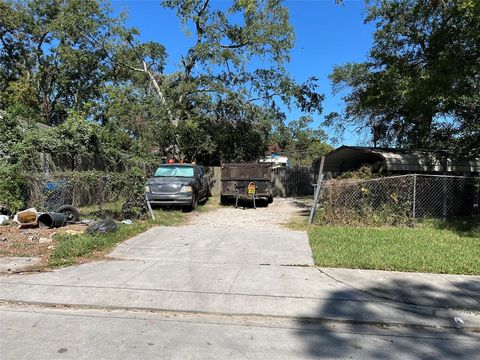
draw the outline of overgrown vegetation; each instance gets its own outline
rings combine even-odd
[[[22,209],[24,206],[24,198],[26,181],[19,169],[19,166],[15,165],[3,164],[0,163],[0,207],[4,207],[12,212]]]
[[[272,129],[284,123],[285,115],[277,104],[297,107],[306,113],[321,113],[323,96],[316,92],[317,80],[312,77],[298,84],[285,70],[294,41],[294,33],[289,21],[288,10],[278,1],[244,1],[232,0],[230,6],[221,10],[208,0],[163,0],[160,5],[176,12],[180,23],[194,38],[193,44],[179,60],[179,71],[165,73],[168,49],[158,42],[141,42],[139,30],[125,26],[125,15],[114,17],[108,2],[101,0],[78,0],[24,1],[6,0],[0,4],[0,18],[5,19],[0,26],[0,110],[5,110],[8,118],[42,123],[51,126],[61,126],[57,137],[36,135],[28,140],[37,152],[42,149],[68,157],[72,171],[81,168],[80,159],[96,154],[106,166],[124,162],[124,155],[147,157],[153,152],[156,159],[171,156],[212,164],[222,161],[247,161],[256,159],[264,154],[271,140]],[[251,66],[254,58],[262,58],[262,66]]]
[[[325,181],[322,191],[319,208],[315,217],[315,223],[326,225],[369,226],[402,226],[415,224],[412,215],[412,197],[414,182],[412,176],[403,176],[379,178],[372,172],[371,167],[365,166],[357,171],[344,174],[344,176],[337,179]]]
[[[415,226],[415,220],[411,216],[411,204],[406,203],[400,204],[384,204],[375,208],[368,205],[362,205],[346,208],[336,206],[332,204],[328,204],[318,210],[315,216],[315,223],[321,225],[330,225],[353,226],[363,227],[368,226]]]
[[[480,235],[479,218],[471,220],[459,219],[445,223],[438,221],[428,221],[418,224],[417,228],[399,227],[358,227],[314,225],[308,226],[296,222],[295,229],[307,229],[316,266],[401,271],[480,275]]]
[[[27,195],[30,206],[51,211],[64,204],[71,204],[78,207],[86,207],[95,208],[98,213],[93,215],[98,216],[102,214],[111,216],[119,220],[124,219],[136,219],[146,216],[146,206],[144,198],[145,180],[148,175],[145,170],[133,167],[124,172],[78,171],[59,172],[52,174],[31,174],[24,176],[28,184]],[[109,212],[109,207],[113,203],[121,208]]]

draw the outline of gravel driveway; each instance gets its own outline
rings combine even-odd
[[[306,209],[303,204],[299,201],[283,198],[275,198],[273,203],[256,209],[248,208],[244,209],[240,207],[236,209],[232,206],[222,206],[214,211],[203,213],[193,213],[192,218],[191,225],[203,226],[215,228],[235,227],[254,228],[269,228],[284,229],[282,225],[289,222],[292,218],[299,216]]]

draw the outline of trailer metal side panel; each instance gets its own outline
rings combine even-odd
[[[241,197],[248,197],[247,189],[249,184],[253,182],[257,186],[256,197],[263,197],[267,198],[271,197],[273,193],[272,189],[271,174],[271,169],[270,164],[259,164],[255,163],[239,164],[231,163],[233,164],[224,164],[222,167],[221,179],[222,187],[221,196],[236,196],[237,192]]]

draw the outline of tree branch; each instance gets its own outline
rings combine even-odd
[[[196,30],[197,39],[196,42],[195,47],[202,43],[202,38],[204,31],[200,23],[202,17],[206,10],[210,0],[206,0],[200,10],[196,11],[197,15],[194,19]],[[198,60],[198,56],[196,56],[193,50],[193,54],[188,61],[184,62],[185,68],[184,74],[185,78],[190,78],[192,70]]]
[[[143,64],[143,70],[141,69],[135,68],[127,65],[127,67],[134,71],[140,71],[146,74],[153,85],[159,97],[162,104],[165,108],[168,114],[170,121],[174,126],[178,126],[178,119],[173,117],[173,115],[167,104],[165,97],[155,77],[144,58],[138,51],[135,46],[131,41],[132,40],[127,39],[128,44],[129,44],[137,57]]]

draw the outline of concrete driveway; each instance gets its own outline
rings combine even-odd
[[[474,330],[480,327],[479,309],[480,279],[476,277],[451,277],[438,275],[408,274],[339,269],[319,269],[314,266],[306,233],[286,229],[282,224],[305,210],[292,200],[278,199],[269,208],[245,209],[221,208],[213,212],[193,214],[189,225],[180,227],[157,227],[119,245],[111,252],[109,260],[62,269],[47,273],[24,276],[17,275],[0,278],[0,299],[8,303],[0,308],[2,316],[1,346],[12,359],[34,354],[13,345],[20,332],[29,335],[33,352],[41,339],[32,325],[43,322],[46,332],[56,333],[64,318],[78,322],[86,329],[81,341],[95,349],[86,358],[102,356],[108,347],[89,337],[89,323],[102,336],[111,331],[117,336],[124,336],[128,345],[144,344],[141,331],[149,322],[155,325],[149,336],[163,332],[169,333],[150,343],[170,347],[167,358],[225,358],[229,354],[230,358],[306,358],[349,356],[356,358],[381,358],[389,355],[389,349],[377,351],[378,341],[397,337],[399,332],[410,337],[396,343],[390,348],[409,348],[412,344],[423,341],[422,352],[441,358],[446,354],[460,356],[473,354],[480,338]],[[64,348],[71,351],[56,352],[54,343],[41,358],[66,357],[80,358],[79,346],[67,334]],[[217,352],[203,342],[187,342],[194,352],[184,352],[181,334],[190,331],[209,342],[221,341]],[[116,353],[114,346],[110,358],[128,358],[128,351]],[[156,358],[147,344],[143,358]],[[69,306],[68,310],[48,310],[44,306]],[[415,350],[400,358],[416,358],[420,353]],[[270,351],[257,351],[271,341]],[[461,317],[463,324],[453,323],[454,317]],[[249,335],[257,340],[243,344]],[[235,332],[226,336],[225,330]],[[128,329],[134,329],[130,337]],[[438,340],[424,341],[432,337]]]

